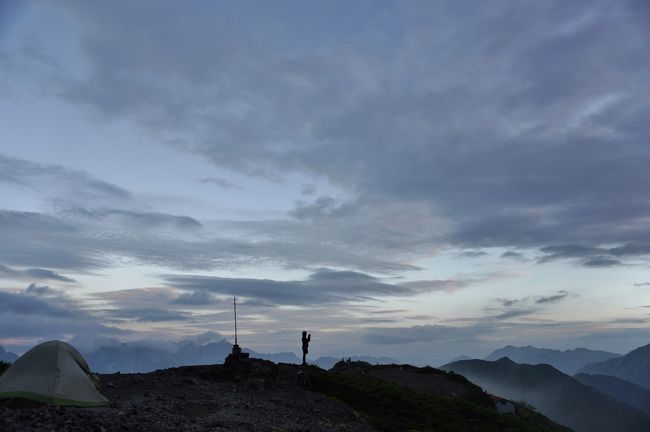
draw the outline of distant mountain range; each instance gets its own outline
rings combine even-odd
[[[15,353],[9,351],[5,351],[3,347],[0,346],[0,361],[7,362],[11,362],[15,361],[18,357]]]
[[[603,375],[589,374],[578,374],[573,377],[583,384],[591,386],[599,391],[640,410],[650,415],[650,390],[646,388],[616,377]]]
[[[194,341],[183,341],[175,344],[172,350],[127,343],[105,346],[99,348],[93,351],[83,353],[92,370],[99,373],[112,373],[120,371],[124,373],[143,372],[149,372],[154,370],[180,366],[198,365],[222,363],[232,349],[232,344],[224,338],[217,342],[212,342],[201,344]],[[252,350],[243,349],[253,357],[276,362],[296,363],[301,360],[293,353],[278,353],[270,354],[258,353]]]
[[[394,359],[389,357],[357,356],[349,356],[345,358],[345,360],[349,359],[352,361],[361,361],[366,362],[372,365],[383,364],[395,364],[399,363]],[[343,358],[331,357],[319,357],[313,363],[317,365],[323,369],[329,370],[338,362]]]
[[[571,375],[575,374],[583,367],[588,364],[596,362],[600,362],[622,356],[619,354],[603,351],[598,351],[580,348],[565,351],[529,346],[519,347],[509,345],[495,351],[486,357],[485,360],[494,361],[504,357],[508,357],[515,362],[521,364],[548,364],[565,373]]]
[[[638,348],[621,357],[611,359],[587,365],[580,369],[580,373],[608,375],[616,377],[650,389],[650,344]]]
[[[153,347],[127,343],[102,346],[93,351],[82,353],[93,371],[100,373],[131,372],[148,372],[158,369],[162,369],[179,366],[221,363],[226,356],[231,352],[232,346],[225,338],[220,341],[202,344],[192,341],[184,341],[176,344],[173,350],[169,350]]]
[[[142,373],[172,367],[222,363],[232,349],[232,344],[224,338],[217,342],[211,342],[202,344],[192,340],[177,342],[171,350],[138,344],[125,343],[102,346],[92,351],[82,352],[85,358],[93,371],[99,373]],[[299,364],[303,360],[292,352],[268,353],[261,353],[248,349],[242,349],[252,357],[271,361],[275,363],[288,363]],[[394,359],[387,357],[357,356],[349,356],[353,360],[361,360],[373,364],[387,364],[398,363]],[[342,358],[328,357],[320,357],[314,360],[309,360],[309,364],[315,364],[324,369],[329,369]],[[15,354],[6,351],[0,346],[0,360],[7,362],[13,362],[19,357]]]
[[[456,357],[455,357],[448,363],[464,360],[469,360],[474,358],[466,355],[461,355]]]
[[[646,432],[650,430],[650,418],[640,411],[601,393],[591,386],[585,385],[547,364],[534,365],[518,364],[506,357],[497,361],[475,360],[467,360],[450,363],[441,368],[461,374],[490,393],[515,401],[525,401],[532,404],[543,414],[555,421],[571,428],[578,432]]]

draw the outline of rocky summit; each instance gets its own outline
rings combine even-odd
[[[101,391],[111,402],[110,407],[92,408],[54,407],[48,406],[29,408],[0,408],[0,428],[3,432],[82,431],[108,432],[113,431],[145,431],[149,432],[178,431],[327,431],[337,430],[355,432],[374,431],[372,427],[346,404],[317,393],[306,390],[303,375],[297,366],[252,359],[239,368],[229,368],[223,365],[193,366],[167,369],[145,374],[113,374],[101,375]]]

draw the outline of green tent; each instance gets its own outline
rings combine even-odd
[[[97,389],[96,384],[99,379],[90,372],[88,365],[79,352],[74,347],[64,342],[55,340],[43,343],[31,349],[13,363],[0,378],[0,399],[19,399],[39,402],[56,405],[85,407],[108,405],[108,401]]]

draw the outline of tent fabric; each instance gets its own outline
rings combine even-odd
[[[61,341],[55,340],[40,344],[31,349],[13,363],[0,378],[0,399],[15,398],[26,399],[55,405],[88,407],[108,405],[109,401],[97,390],[96,385],[97,378],[91,373],[87,363],[78,351],[70,345]]]

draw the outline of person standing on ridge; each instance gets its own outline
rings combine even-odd
[[[311,334],[308,335],[306,331],[302,331],[302,345],[303,359],[302,364],[306,366],[306,356],[308,352],[308,349],[311,338]]]

